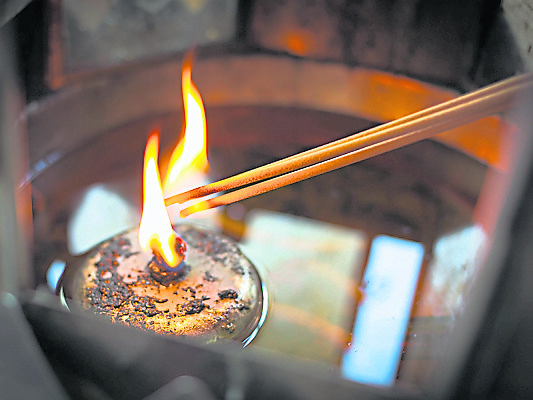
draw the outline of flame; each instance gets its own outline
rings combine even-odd
[[[176,251],[176,242],[177,238],[176,234],[173,230],[166,210],[162,191],[158,163],[159,131],[154,131],[150,136],[147,143],[144,156],[143,179],[143,208],[139,232],[139,240],[141,247],[147,251],[151,250],[162,257],[169,267],[173,268],[178,266],[181,262],[181,258]]]
[[[193,171],[206,171],[208,166],[206,146],[207,142],[206,137],[206,123],[205,110],[201,95],[198,90],[191,77],[192,65],[192,52],[189,52],[185,57],[182,70],[182,92],[184,105],[185,119],[183,139],[178,143],[171,156],[163,187],[166,191],[175,186],[178,181],[186,174]]]
[[[145,252],[150,250],[162,257],[169,267],[174,268],[180,264],[182,260],[176,249],[177,236],[173,229],[165,206],[158,164],[159,132],[155,130],[150,136],[147,143],[144,158],[143,181],[143,209],[139,231],[139,241]],[[172,153],[163,186],[167,191],[171,188],[175,188],[184,177],[192,172],[205,172],[208,168],[206,145],[206,122],[204,105],[200,94],[192,79],[192,51],[185,56],[182,72],[182,93],[184,105],[185,119],[183,130],[183,137]]]

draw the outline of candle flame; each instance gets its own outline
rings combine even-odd
[[[139,232],[139,241],[142,248],[146,251],[152,250],[157,255],[161,256],[170,268],[175,268],[181,263],[182,259],[178,254],[176,248],[177,235],[173,230],[166,210],[161,186],[161,182],[158,165],[159,131],[154,131],[150,136],[147,143],[144,156],[143,179],[143,208]]]
[[[207,154],[206,125],[205,108],[200,94],[191,77],[192,65],[192,52],[189,52],[185,57],[182,70],[182,93],[184,105],[185,119],[183,130],[184,134],[182,139],[175,148],[171,156],[168,169],[165,177],[164,184],[165,191],[175,186],[180,179],[186,174],[195,171],[200,171],[205,172],[208,168]]]
[[[162,187],[168,190],[176,187],[191,172],[205,172],[208,168],[206,144],[206,125],[205,110],[201,96],[196,86],[192,80],[192,51],[185,56],[182,71],[182,93],[185,113],[182,139],[177,145],[170,158],[169,164],[163,186],[161,180],[158,165],[159,131],[155,131],[150,135],[146,147],[144,158],[143,181],[143,209],[139,231],[139,242],[145,251],[151,250],[157,255],[161,257],[170,268],[175,268],[181,263],[182,259],[176,248],[176,244],[179,239],[173,229],[165,206]]]

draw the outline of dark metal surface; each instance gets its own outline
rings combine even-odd
[[[0,393],[3,398],[27,398],[62,399],[67,398],[57,379],[51,371],[42,352],[37,343],[19,305],[17,298],[21,291],[28,290],[32,284],[32,276],[30,264],[30,242],[31,222],[29,206],[29,186],[22,183],[27,160],[24,126],[20,119],[21,99],[17,84],[17,78],[12,62],[12,55],[7,28],[0,29],[0,115]]]
[[[186,375],[177,378],[162,387],[152,394],[148,396],[145,400],[181,400],[179,399],[188,400],[211,400],[215,398],[207,385],[199,379],[191,376]]]
[[[0,291],[7,291],[17,296],[21,289],[26,290],[33,287],[33,276],[31,262],[32,219],[31,212],[31,196],[29,182],[24,182],[29,168],[27,149],[27,133],[25,129],[25,119],[23,115],[23,100],[18,85],[18,78],[14,65],[14,50],[11,45],[11,31],[5,28],[0,30],[0,92],[0,268]]]
[[[234,0],[207,0],[201,1],[153,0],[117,1],[101,0],[97,2],[87,2],[75,0],[51,1],[50,50],[48,64],[48,82],[52,87],[57,88],[72,79],[92,74],[100,70],[118,66],[128,65],[169,56],[192,47],[217,43],[225,43],[234,40],[237,28],[238,1]]]
[[[510,181],[509,190],[492,239],[492,246],[484,268],[477,281],[472,298],[452,337],[451,350],[443,365],[442,378],[434,388],[434,394],[441,398],[480,398],[485,399],[508,398],[530,398],[533,394],[533,384],[530,378],[533,373],[533,349],[530,342],[533,332],[532,316],[533,304],[533,268],[533,248],[530,243],[533,232],[533,168],[531,156],[533,149],[532,121],[530,112],[533,96],[531,91],[517,111],[521,136],[521,146],[515,157],[516,167]]]
[[[0,292],[0,319],[1,323],[0,332],[0,393],[3,398],[36,399],[55,399],[59,400],[67,398],[66,394],[50,367],[38,344],[17,300],[13,295]]]
[[[13,18],[31,2],[31,0],[0,0],[0,28],[7,23]]]
[[[230,343],[202,347],[194,341],[178,340],[149,334],[110,323],[96,317],[65,312],[53,304],[55,299],[41,299],[24,304],[25,314],[33,328],[39,342],[70,395],[78,399],[103,399],[114,398],[143,399],[180,376],[191,376],[203,382],[202,387],[209,390],[215,398],[256,399],[321,399],[333,396],[337,399],[367,399],[408,398],[404,392],[393,393],[389,390],[382,390],[340,379],[337,375],[322,366],[301,362],[278,355],[257,351],[242,350]]]

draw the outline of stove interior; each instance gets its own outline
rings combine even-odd
[[[269,294],[270,304],[266,320],[250,346],[316,362],[350,379],[384,385],[425,383],[437,368],[444,353],[456,319],[460,314],[481,263],[487,237],[472,217],[487,169],[486,165],[439,142],[427,140],[375,158],[207,213],[181,221],[174,212],[174,223],[195,223],[221,232],[239,243],[245,253],[259,270]],[[40,284],[54,288],[53,276],[64,267],[76,264],[76,259],[100,242],[122,231],[136,227],[140,219],[141,161],[147,133],[154,124],[162,128],[162,155],[171,150],[182,122],[180,115],[169,114],[136,121],[98,136],[90,142],[62,157],[33,179],[32,186],[42,205],[35,215],[35,265],[39,268]],[[375,122],[335,113],[287,107],[261,106],[207,107],[210,170],[208,180],[215,180],[258,166],[372,126]],[[361,375],[369,366],[357,369],[356,355],[375,357],[378,351],[385,351],[373,377]],[[381,348],[384,342],[389,343],[388,351]],[[394,331],[396,336],[380,335]]]

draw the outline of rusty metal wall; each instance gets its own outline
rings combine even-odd
[[[513,45],[513,36],[506,35],[507,27],[498,1],[476,1],[448,0],[427,1],[413,0],[405,1],[381,0],[377,1],[365,0],[352,1],[332,0],[302,1],[298,0],[280,1],[256,0],[252,7],[249,30],[248,43],[267,49],[304,57],[328,61],[339,61],[352,65],[359,65],[408,75],[427,81],[463,88],[485,84],[513,74],[522,67]]]

